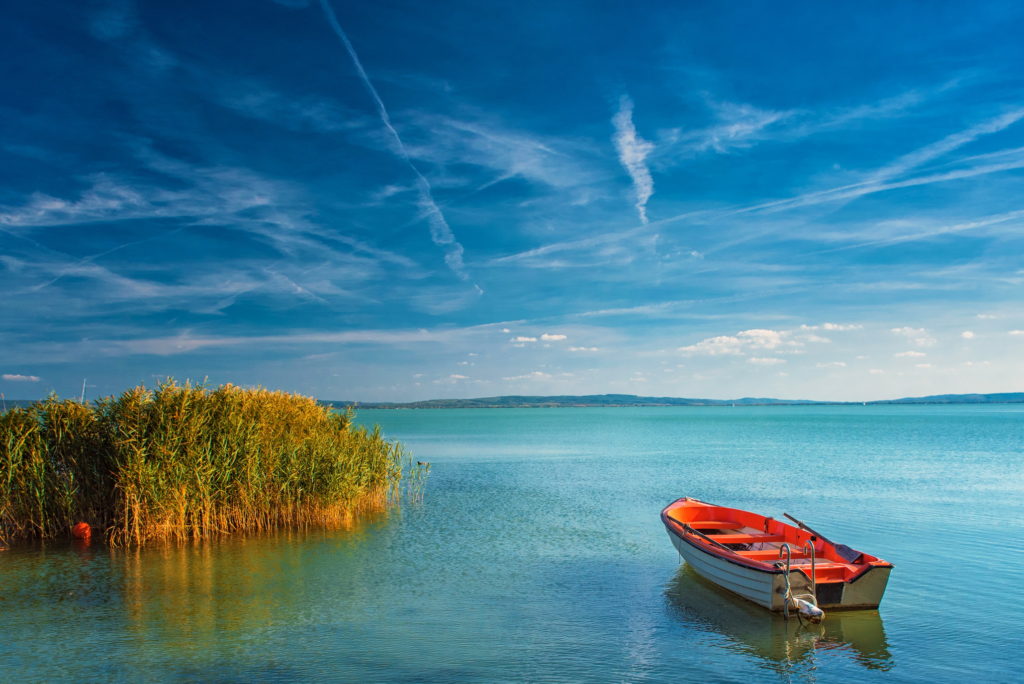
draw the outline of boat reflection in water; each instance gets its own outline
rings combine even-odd
[[[684,563],[668,585],[666,595],[670,605],[682,619],[697,629],[722,637],[721,647],[760,658],[769,669],[790,674],[796,669],[813,668],[819,657],[846,657],[866,668],[874,670],[890,670],[892,662],[881,618],[876,610],[826,612],[824,621],[817,625],[802,623],[794,616],[789,620],[735,595],[702,578]]]

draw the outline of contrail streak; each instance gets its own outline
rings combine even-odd
[[[427,218],[432,241],[444,249],[446,265],[462,280],[470,279],[463,263],[463,248],[456,238],[433,196],[430,183],[413,162],[399,134],[393,125],[384,103],[365,70],[352,44],[340,24],[328,0],[321,0],[320,4],[332,29],[344,45],[355,66],[360,77],[374,101],[381,121],[393,139],[397,155],[403,159],[415,176],[418,195],[418,204],[421,214]]]

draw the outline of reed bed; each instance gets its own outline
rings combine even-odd
[[[397,501],[404,463],[410,463],[400,445],[386,441],[378,430],[353,426],[352,413],[337,413],[302,395],[225,385],[214,389],[171,381],[151,390],[141,386],[88,405],[55,397],[0,414],[0,542],[65,537],[74,524],[83,520],[104,533],[109,543],[122,546],[152,542],[196,540],[224,534],[311,525],[330,527],[348,526],[359,512],[385,509]]]

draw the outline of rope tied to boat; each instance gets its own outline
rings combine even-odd
[[[794,593],[791,580],[791,563],[792,551],[789,543],[783,543],[779,550],[779,560],[775,565],[783,570],[783,576],[785,583],[785,590],[783,600],[783,610],[784,616],[788,621],[790,607],[795,608],[798,619],[802,623],[805,616],[809,622],[816,624],[821,622],[824,617],[824,613],[817,605],[814,571],[815,566],[813,542],[810,542],[811,546],[810,551],[812,568],[810,581],[812,589],[810,593]],[[785,563],[781,560],[785,554]]]

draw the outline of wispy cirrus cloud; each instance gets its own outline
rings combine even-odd
[[[912,89],[877,101],[854,106],[840,107],[773,109],[746,102],[731,102],[704,93],[703,100],[713,117],[712,123],[688,130],[676,127],[663,131],[658,164],[667,165],[699,153],[708,152],[727,154],[750,148],[762,142],[795,142],[807,137],[859,125],[866,121],[899,117],[937,95],[953,88],[959,83],[954,79],[936,87]]]
[[[366,128],[372,120],[326,97],[282,92],[260,80],[252,78],[224,77],[214,80],[203,74],[197,74],[197,78],[209,81],[205,89],[223,106],[245,117],[271,123],[291,131],[314,131],[324,133],[336,133]]]
[[[1024,168],[1024,147],[954,160],[949,168],[900,180],[896,178],[982,137],[1003,131],[1024,117],[1024,109],[1015,109],[944,137],[871,172],[862,181],[805,193],[788,198],[723,209],[690,211],[627,230],[613,231],[581,239],[558,242],[493,260],[494,264],[511,262],[532,263],[544,268],[563,268],[592,261],[553,257],[557,254],[614,250],[617,244],[629,242],[652,227],[688,221],[708,222],[748,214],[774,214],[829,203],[842,202],[873,194],[960,180]],[[943,233],[960,232],[1017,219],[1020,212],[1013,211],[939,228],[894,234],[890,231],[877,239],[856,247],[924,239]],[[765,114],[761,115],[761,121],[785,121],[788,117]],[[743,129],[749,132],[767,129],[768,123],[759,128],[753,124]],[[882,109],[898,109],[905,104],[902,100]],[[869,116],[873,109],[869,108],[859,115]],[[854,235],[846,234],[841,238],[847,242]],[[715,146],[708,141],[704,146],[711,149]],[[822,234],[818,239],[828,239],[829,234]],[[907,98],[906,102],[916,102],[917,98]]]
[[[197,233],[208,227],[219,234],[228,229],[246,234],[273,247],[280,255],[301,258],[303,263],[262,263],[250,257],[235,258],[220,267],[221,297],[251,290],[276,291],[285,271],[291,271],[291,281],[305,280],[305,285],[288,286],[296,292],[332,291],[330,282],[354,283],[371,276],[379,264],[394,264],[413,276],[421,270],[412,259],[351,236],[324,229],[308,217],[313,212],[300,191],[290,183],[268,179],[245,168],[192,165],[157,153],[142,143],[133,152],[150,174],[148,181],[97,174],[81,179],[86,187],[72,197],[58,197],[36,192],[20,205],[0,206],[0,229],[20,238],[33,251],[20,258],[9,251],[6,263],[8,269],[17,268],[24,278],[21,286],[36,291],[68,275],[103,283],[114,302],[125,297],[152,298],[202,290],[203,270],[193,268],[189,286],[177,287],[163,279],[149,281],[121,273],[97,262],[119,251],[165,238],[188,228]],[[136,220],[138,238],[124,241],[81,258],[70,257],[31,238],[34,232],[49,228]],[[173,220],[172,227],[153,231],[144,220]],[[173,271],[177,264],[160,262],[165,270]],[[156,265],[147,270],[157,274],[162,266]]]
[[[649,227],[641,226],[629,230],[607,233],[591,237],[562,241],[492,259],[488,262],[488,265],[525,265],[539,268],[562,267],[573,265],[590,265],[590,260],[580,260],[578,254],[595,253],[606,255],[613,250],[618,250],[618,243],[650,233]],[[557,255],[574,254],[575,258],[562,258]],[[631,255],[635,250],[628,250]]]
[[[402,112],[399,116],[405,130],[411,131],[404,139],[407,152],[414,159],[442,166],[455,165],[472,165],[495,175],[478,190],[517,177],[543,188],[563,191],[597,182],[600,177],[586,160],[597,152],[588,145],[574,140],[541,135],[509,126],[498,118],[467,106],[459,106],[457,115],[420,111]]]
[[[684,133],[677,129],[669,133],[669,138],[674,146],[698,152],[713,151],[724,155],[736,149],[747,148],[771,135],[770,131],[775,125],[793,118],[799,113],[795,110],[777,110],[763,109],[749,104],[719,101],[708,98],[708,103],[716,117],[716,122],[711,126]]]
[[[353,62],[361,80],[374,101],[381,121],[393,140],[395,153],[402,159],[413,173],[418,194],[417,203],[422,214],[428,222],[432,242],[444,250],[446,263],[451,271],[461,280],[469,280],[469,275],[466,271],[463,258],[464,248],[457,240],[445,216],[435,200],[430,183],[413,161],[400,135],[393,125],[389,114],[380,96],[364,68],[352,44],[340,24],[328,0],[321,0],[321,6],[331,28],[341,41]],[[476,286],[477,291],[482,293],[480,287]]]
[[[633,121],[633,100],[624,94],[620,99],[619,109],[612,120],[615,131],[613,139],[621,164],[627,171],[632,179],[636,200],[635,206],[642,224],[648,224],[646,205],[654,191],[654,182],[646,162],[647,157],[655,149],[653,144],[639,137]]]
[[[1024,155],[1014,154],[1003,160],[978,163],[970,158],[964,159],[965,165],[960,168],[927,174],[898,181],[892,180],[920,166],[982,137],[1005,130],[1024,117],[1024,108],[1018,108],[978,123],[904,155],[890,163],[869,173],[865,179],[856,183],[811,192],[786,199],[760,203],[734,210],[737,214],[755,212],[771,213],[820,204],[854,199],[867,195],[899,189],[952,181],[1024,167]]]
[[[154,337],[100,338],[59,345],[63,352],[85,356],[92,355],[107,356],[140,355],[170,356],[211,349],[289,348],[330,345],[373,345],[402,348],[412,344],[427,344],[450,343],[462,339],[469,339],[488,334],[490,326],[472,326],[462,328],[414,329],[365,329],[338,331],[298,331],[288,334],[262,335],[216,335],[196,333],[186,329],[178,334]]]
[[[891,178],[896,177],[972,142],[981,137],[1002,131],[1024,118],[1024,108],[1017,108],[948,135],[943,138],[915,150],[900,157],[889,164],[873,172],[867,179],[868,184],[883,182]]]
[[[850,232],[838,232],[819,236],[819,240],[833,242],[846,242],[849,244],[817,250],[814,254],[821,254],[868,247],[878,247],[908,242],[920,241],[942,236],[968,232],[982,232],[982,229],[1014,223],[1024,219],[1024,210],[1015,210],[993,215],[979,217],[953,224],[934,225],[933,221],[924,219],[889,221],[885,221]],[[1016,226],[1002,228],[1013,232]]]

